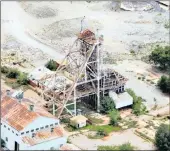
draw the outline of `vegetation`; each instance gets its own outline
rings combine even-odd
[[[100,112],[103,113],[109,113],[109,111],[113,111],[111,110],[115,109],[115,105],[113,99],[108,96],[104,96],[101,100],[100,108]]]
[[[51,61],[47,62],[46,66],[45,64],[46,68],[48,68],[50,70],[55,71],[56,71],[56,70],[58,67],[57,63],[53,60],[49,60]]]
[[[11,78],[12,78],[16,79],[19,75],[19,71],[18,70],[14,68],[10,68],[6,75],[6,77]]]
[[[169,92],[170,94],[170,77],[164,76],[165,75],[161,76],[161,77],[158,82],[158,86],[162,91],[164,93],[168,93]]]
[[[149,57],[149,60],[154,62],[154,64],[159,66],[162,70],[165,70],[169,68],[170,66],[170,46],[160,47],[162,46],[157,46],[152,52]]]
[[[158,129],[155,136],[155,145],[157,146],[158,150],[163,151],[169,151],[170,149],[170,140],[169,142],[170,138],[170,125],[161,124]]]
[[[117,125],[120,118],[120,115],[118,110],[114,109],[113,110],[109,112],[110,122],[110,124],[116,126]]]
[[[169,29],[170,27],[170,23],[168,22],[167,21],[164,25],[165,28]]]
[[[1,147],[5,147],[5,142],[2,138],[1,141]]]
[[[6,79],[6,83],[11,86],[13,87],[11,88],[16,88],[22,85],[27,85],[28,82],[27,75],[26,73],[23,73],[14,68],[9,68],[5,66],[1,67],[1,73],[2,73],[9,79]]]
[[[124,143],[124,144],[117,146],[98,146],[98,149],[96,150],[104,150],[102,151],[111,150],[121,150],[119,151],[126,150],[130,150],[128,151],[132,150],[136,150],[134,149],[136,148],[129,143]]]
[[[86,127],[85,128],[90,130],[93,131],[101,131],[101,130],[105,132],[107,134],[108,134],[114,131],[120,131],[121,129],[121,128],[117,126],[105,125],[100,126],[98,125],[89,125]]]
[[[133,113],[138,116],[139,115],[143,114],[147,112],[146,107],[142,102],[143,102],[143,99],[140,97],[136,96],[136,95],[133,90],[129,89],[125,90],[132,96],[133,100],[133,104],[132,109],[133,109]]]

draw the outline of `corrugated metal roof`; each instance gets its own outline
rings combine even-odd
[[[30,136],[26,136],[22,137],[23,144],[24,143],[29,144],[30,146],[38,144],[48,140],[54,139],[65,136],[65,133],[62,127],[60,126],[58,126],[54,128],[53,132],[52,133],[50,129],[45,129],[37,132],[34,137]]]
[[[34,103],[27,99],[23,99],[20,104],[15,98],[12,98],[8,96],[3,96],[5,97],[1,98],[1,119],[5,122],[7,123],[18,131],[20,131],[22,130],[33,121],[37,118],[41,116],[52,118],[58,119],[56,117],[51,114],[43,108],[38,106],[34,106],[34,111],[29,111],[29,105]]]

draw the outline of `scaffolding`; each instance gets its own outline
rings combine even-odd
[[[108,94],[109,90],[113,90],[118,93],[124,91],[124,86],[127,80],[127,79],[114,70],[103,70],[101,64],[102,66],[102,59],[101,52],[102,50],[103,36],[97,37],[95,35],[91,30],[85,30],[78,34],[77,33],[77,38],[69,50],[69,51],[62,63],[59,66],[56,72],[52,75],[48,75],[44,78],[39,81],[42,91],[42,97],[48,100],[48,106],[56,117],[60,118],[62,114],[63,115],[68,113],[72,116],[76,116],[76,102],[79,100],[88,100],[94,107],[100,113],[100,98]],[[49,88],[48,84],[44,84],[47,79],[51,79],[51,83],[53,83],[53,86]],[[56,79],[59,75],[63,75],[66,79],[61,81]],[[74,109],[70,110],[69,106],[72,105]],[[63,66],[63,62],[67,62],[67,64]],[[68,78],[71,82],[67,82]]]

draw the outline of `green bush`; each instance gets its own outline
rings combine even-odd
[[[170,149],[170,125],[161,124],[158,129],[155,136],[155,145],[157,146],[158,150],[163,151],[169,151]]]
[[[157,84],[160,89],[161,89],[163,93],[168,93],[169,92],[170,94],[170,76],[168,79],[168,77],[163,75],[163,77],[162,75],[158,82],[158,84]]]
[[[116,126],[117,125],[120,118],[120,115],[118,110],[114,109],[113,110],[109,112],[110,122],[110,124]]]
[[[56,71],[56,70],[58,67],[57,63],[53,60],[49,60],[51,61],[47,62],[46,66],[45,64],[46,68],[48,68],[50,70],[55,71]]]
[[[109,111],[112,111],[115,107],[115,106],[114,102],[112,98],[108,96],[104,96],[101,100],[100,107],[100,112],[103,113],[109,113]]]
[[[6,77],[11,78],[17,79],[16,78],[18,77],[19,73],[19,71],[18,70],[14,68],[10,68],[8,73],[7,73]]]
[[[22,73],[21,72],[17,78],[17,82],[22,85],[27,85],[28,84],[28,80],[27,75],[28,74]]]
[[[130,95],[131,95],[133,99],[133,103],[132,110],[133,108],[133,113],[138,116],[139,115],[143,114],[147,112],[146,106],[142,103],[143,101],[144,100],[140,97],[136,96],[136,95],[133,90],[129,89],[126,89],[126,90],[129,94]]]

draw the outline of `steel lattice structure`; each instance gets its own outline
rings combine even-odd
[[[97,37],[94,33],[89,30],[85,30],[77,35],[77,38],[73,44],[65,58],[60,65],[55,73],[56,74],[48,75],[40,81],[38,82],[41,83],[42,95],[44,98],[48,100],[48,104],[52,107],[53,114],[59,118],[62,114],[69,113],[73,116],[76,115],[76,103],[78,99],[83,99],[89,96],[96,96],[90,101],[93,101],[95,105],[94,105],[98,112],[100,111],[100,97],[108,93],[109,90],[124,91],[124,86],[127,80],[127,79],[122,76],[117,72],[112,70],[103,70],[101,67],[102,62],[102,58],[101,54],[102,48],[103,37]],[[67,107],[74,104],[74,112],[71,112]],[[64,62],[68,62],[65,65]]]

